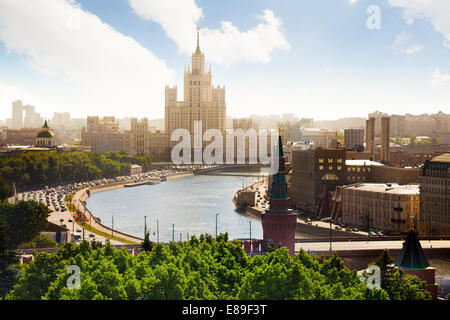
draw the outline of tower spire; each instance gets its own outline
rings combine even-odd
[[[200,54],[201,53],[199,43],[199,35],[200,27],[198,26],[196,27],[197,33],[197,46],[195,54],[196,52],[196,54]]]

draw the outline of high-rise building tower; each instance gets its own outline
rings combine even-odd
[[[278,141],[279,167],[278,172],[273,176],[272,183],[272,188],[270,198],[270,207],[266,212],[262,214],[263,239],[272,241],[276,248],[279,246],[284,246],[288,248],[291,256],[295,255],[295,236],[297,216],[289,206],[290,200],[287,191],[287,183],[285,175],[285,158],[282,146],[281,134]]]
[[[382,118],[381,119],[381,139],[380,158],[381,162],[385,163],[389,163],[390,161],[390,117],[384,117]]]
[[[17,100],[12,103],[12,128],[15,129],[19,129],[23,128],[23,111],[24,111],[22,102],[21,100]]]
[[[372,158],[374,158],[375,146],[375,142],[374,144],[375,138],[375,118],[371,117],[366,121],[366,151],[370,152],[372,154]]]
[[[199,27],[197,27],[197,46],[195,51],[192,55],[192,68],[188,65],[184,72],[184,101],[178,101],[177,87],[172,87],[166,86],[165,91],[165,133],[167,137],[169,147],[173,147],[177,142],[170,141],[172,133],[177,129],[187,129],[193,138],[194,132],[194,121],[202,121],[202,133],[209,129],[218,129],[225,137],[226,123],[226,115],[225,86],[213,88],[212,81],[211,67],[206,73],[205,66],[205,54],[200,50]]]

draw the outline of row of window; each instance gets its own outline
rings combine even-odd
[[[327,163],[333,163],[334,161],[334,159],[330,158],[328,158],[327,161]],[[341,158],[339,158],[335,161],[338,163],[343,163],[343,159]],[[318,161],[320,163],[324,163],[324,158],[319,158]]]
[[[339,165],[335,168],[338,170],[342,170],[342,166]],[[324,166],[322,165],[320,165],[319,168],[320,171],[324,170]],[[328,166],[328,170],[333,170],[334,167],[332,166]]]

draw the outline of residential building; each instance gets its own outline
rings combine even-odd
[[[313,150],[292,151],[292,170],[291,199],[292,205],[299,208],[303,208],[312,212],[316,211],[319,201],[325,192],[321,189],[325,184],[330,190],[337,186],[346,184],[346,167],[345,163],[346,157],[346,151],[342,149],[317,149]]]
[[[406,234],[415,223],[419,221],[420,205],[420,193],[418,184],[401,185],[394,183],[359,183],[342,187],[342,219],[344,223],[366,229],[371,228],[396,233]]]
[[[14,129],[21,129],[23,126],[23,104],[21,100],[17,100],[12,103],[12,119],[11,128]]]
[[[346,150],[364,151],[364,129],[345,129],[344,132],[344,145]]]
[[[332,146],[333,140],[336,140],[336,133],[335,131],[331,131],[327,129],[321,129],[313,128],[311,129],[301,129],[301,136],[299,140],[308,141],[312,141],[316,149],[317,148],[329,148]]]
[[[252,129],[258,130],[258,126],[256,123],[255,124],[251,118],[235,118],[237,119],[233,119],[233,128],[234,130],[241,129],[245,131]]]
[[[176,86],[172,87],[166,86],[165,91],[165,132],[167,136],[168,146],[171,148],[179,142],[170,140],[173,132],[178,129],[187,129],[192,138],[192,146],[194,137],[194,122],[201,121],[201,132],[202,134],[209,129],[218,129],[225,137],[226,123],[226,113],[225,86],[221,86],[213,87],[211,68],[207,72],[205,69],[205,54],[200,50],[199,31],[197,27],[197,46],[196,50],[192,55],[192,71],[190,66],[184,71],[184,99],[178,102],[178,90]],[[203,147],[208,144],[204,142]]]
[[[83,127],[81,135],[82,145],[91,146],[93,152],[97,152],[102,153],[112,151],[114,150],[121,151],[125,150],[125,136],[123,132],[119,131],[118,124],[115,120],[115,117],[104,117],[101,119],[97,116],[87,116],[87,124],[86,128]]]
[[[359,183],[387,183],[410,184],[419,182],[419,168],[401,168],[388,166],[381,163],[365,159],[354,159],[355,152],[347,152],[342,149],[316,149],[312,150],[296,150],[292,151],[292,173],[291,196],[292,206],[317,213],[318,209],[328,211],[327,203],[324,209],[322,209],[324,200],[328,199],[324,196],[335,190],[337,186]]]
[[[420,205],[421,209],[421,224],[423,228],[419,229],[419,234],[423,236],[450,236],[450,153],[446,153],[425,162],[424,166],[420,170],[420,185],[421,201]]]

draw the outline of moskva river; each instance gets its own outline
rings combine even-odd
[[[101,218],[102,223],[110,227],[114,217],[114,229],[140,237],[144,237],[144,216],[147,216],[147,229],[150,233],[150,240],[157,241],[157,222],[159,226],[159,242],[170,242],[173,236],[175,241],[185,240],[192,235],[209,234],[215,237],[216,227],[216,215],[217,213],[217,234],[228,232],[229,239],[244,238],[254,238],[262,239],[262,226],[260,220],[235,211],[235,207],[232,201],[234,193],[244,185],[246,186],[257,181],[258,177],[216,176],[188,176],[171,179],[156,185],[147,185],[129,188],[125,188],[96,193],[87,199],[87,206],[94,215]]]

